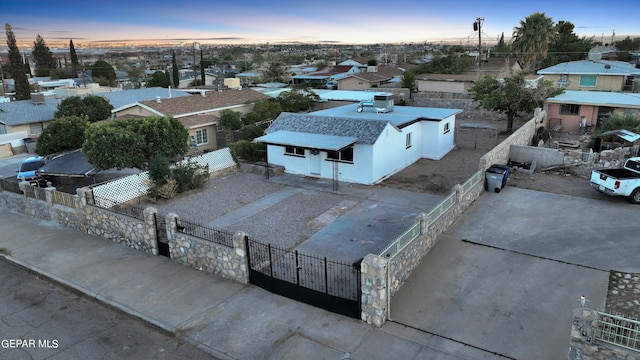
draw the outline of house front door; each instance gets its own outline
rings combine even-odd
[[[596,129],[600,129],[604,121],[608,120],[613,113],[614,108],[610,107],[606,107],[600,106],[598,109],[598,114],[596,126]]]
[[[316,150],[312,150],[310,151],[309,162],[309,171],[310,175],[320,177],[321,175],[321,159],[320,152]]]

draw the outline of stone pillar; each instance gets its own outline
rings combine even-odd
[[[87,205],[87,196],[91,195],[92,198],[93,193],[92,189],[87,187],[83,187],[81,188],[75,189],[77,194],[80,199],[82,206],[83,207]]]
[[[361,319],[368,324],[381,328],[386,321],[388,313],[387,305],[387,272],[388,260],[377,255],[369,254],[363,260],[361,264],[361,288],[362,292],[361,299]]]
[[[420,235],[424,235],[428,234],[429,228],[428,230],[428,225],[429,221],[428,214],[424,212],[422,212],[416,217],[416,221],[420,221]]]
[[[462,185],[458,184],[456,184],[452,189],[456,194],[456,205],[453,206],[459,206],[464,203],[463,202],[464,191]]]
[[[176,214],[171,212],[166,215],[167,238],[169,245],[170,255],[171,259],[179,258],[179,251],[176,240],[177,238],[176,233],[177,235],[177,221],[180,217]]]
[[[567,358],[571,360],[585,359],[589,358],[590,359],[599,352],[598,347],[595,343],[595,330],[597,326],[598,315],[596,311],[588,308],[581,307],[581,308],[574,309],[570,345]]]
[[[143,211],[143,215],[146,228],[144,240],[148,245],[153,255],[158,255],[157,232],[156,223],[157,209],[150,207],[146,207]]]
[[[248,251],[246,242],[247,234],[243,232],[239,231],[233,234],[233,244],[234,252],[237,257],[237,269],[234,265],[234,272],[238,272],[235,274],[234,280],[239,282],[243,284],[249,284],[249,272],[247,258],[247,251]]]
[[[87,200],[87,195],[92,193],[92,189],[87,187],[84,187],[76,189],[77,196],[76,205],[76,214],[78,215],[80,230],[85,233],[89,233],[89,220],[87,215],[89,212]]]
[[[46,201],[48,206],[51,207],[53,206],[53,193],[56,189],[55,187],[49,186],[44,189],[45,191],[45,195]]]

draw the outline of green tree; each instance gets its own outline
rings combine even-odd
[[[367,66],[377,66],[378,64],[377,60],[375,59],[369,59],[367,62]]]
[[[283,63],[278,59],[272,59],[263,73],[263,75],[265,82],[285,82],[285,77],[287,74],[286,69]]]
[[[242,122],[246,125],[253,124],[259,121],[270,120],[275,119],[283,110],[281,104],[275,99],[263,99],[255,102],[252,111],[244,115]]]
[[[72,40],[71,39],[69,43],[71,66],[73,71],[76,72],[80,70],[80,66],[74,44]]]
[[[497,57],[504,57],[508,55],[509,55],[509,48],[507,44],[505,43],[504,38],[504,33],[501,33],[501,35],[496,46],[494,47],[492,52],[491,53],[492,56]]]
[[[8,52],[9,67],[8,69],[14,81],[15,100],[25,100],[30,99],[31,91],[28,78],[25,71],[25,64],[19,50],[14,33],[10,24],[6,23],[5,28],[7,38]]]
[[[144,65],[141,65],[136,67],[135,65],[131,65],[127,73],[128,79],[133,83],[135,88],[140,88],[141,86],[141,80],[145,77],[146,69]]]
[[[546,58],[549,48],[555,39],[556,35],[553,20],[544,13],[536,12],[520,21],[520,26],[514,28],[511,46],[516,55],[519,62],[523,69],[528,70],[532,70],[538,67],[543,59]]]
[[[87,135],[82,150],[92,164],[102,169],[117,168],[121,169],[131,167],[146,170],[152,158],[158,155],[173,158],[186,152],[188,148],[188,130],[176,119],[169,117],[150,116],[142,119],[127,119],[110,121],[99,125],[91,126],[87,131]]]
[[[618,41],[614,43],[617,48],[621,51],[635,51],[640,49],[640,38],[635,38],[632,40],[628,35],[624,40]]]
[[[44,156],[53,154],[64,151],[80,149],[85,141],[85,131],[89,128],[90,124],[85,118],[74,116],[66,116],[54,120],[43,130],[37,141],[35,150],[38,155]]]
[[[220,124],[224,129],[228,131],[232,131],[239,130],[243,124],[241,120],[241,113],[233,111],[228,109],[224,109],[221,113],[220,118]]]
[[[412,71],[406,69],[403,73],[401,81],[402,81],[402,86],[403,88],[407,88],[411,90],[415,89],[415,76]]]
[[[563,93],[563,89],[555,87],[551,82],[544,82],[539,84],[535,87],[527,85],[525,78],[526,72],[519,72],[503,79],[498,79],[490,75],[486,75],[481,79],[475,82],[469,89],[473,100],[479,102],[478,108],[482,107],[487,110],[503,113],[507,116],[507,133],[512,133],[514,118],[520,113],[530,113],[537,107],[541,107],[546,99]]]
[[[169,79],[163,71],[156,71],[153,75],[151,79],[147,82],[146,87],[150,88],[151,87],[159,87],[168,88],[171,84]]]
[[[89,94],[83,97],[77,96],[71,96],[64,99],[58,104],[57,110],[54,114],[54,118],[60,118],[66,116],[75,116],[85,118],[90,122],[94,122],[104,120],[110,117],[113,107],[107,99],[101,96]]]
[[[242,140],[252,141],[256,138],[261,136],[264,135],[264,130],[257,126],[253,124],[249,125],[246,125],[241,128]]]
[[[51,50],[46,44],[45,40],[39,35],[37,35],[32,51],[32,56],[35,63],[36,69],[36,76],[41,77],[49,76],[53,70],[57,68],[58,63]]]
[[[107,62],[103,60],[98,60],[93,64],[87,67],[87,69],[91,70],[92,76],[94,82],[98,82],[102,86],[117,86],[116,75],[115,70],[112,65]]]
[[[571,22],[565,21],[558,21],[554,28],[556,35],[554,40],[549,48],[547,57],[542,60],[541,67],[549,67],[562,62],[574,61],[584,59],[594,44],[593,39],[579,38],[574,32],[575,27]]]
[[[612,115],[606,120],[603,123],[599,133],[615,130],[619,130],[623,129],[635,132],[640,134],[640,120],[638,115],[629,113],[617,113]]]
[[[303,90],[291,89],[293,90],[280,93],[276,99],[281,107],[282,111],[293,112],[309,111],[311,109],[312,103],[314,99],[311,94],[315,95],[315,93]],[[274,119],[279,113],[276,109],[271,116],[275,115]]]
[[[178,88],[179,88],[180,83],[179,72],[177,64],[176,55],[175,50],[172,50],[172,73],[173,87],[177,89]]]
[[[473,68],[475,61],[469,56],[465,54],[453,54],[446,56],[436,56],[432,61],[427,64],[422,64],[415,69],[415,72],[419,74],[424,73],[449,74],[461,74]]]

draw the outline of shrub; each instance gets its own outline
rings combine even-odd
[[[242,138],[244,140],[251,141],[258,137],[264,135],[264,131],[259,127],[253,124],[251,125],[246,125],[241,128]]]
[[[162,184],[152,182],[147,191],[147,198],[154,203],[158,201],[159,198],[166,199],[171,199],[176,195],[178,187],[176,180],[171,178],[167,178],[163,179]]]
[[[229,145],[234,159],[241,159],[248,162],[258,162],[264,160],[264,144],[260,143],[255,143],[245,140],[241,140],[237,142]]]
[[[160,155],[155,155],[150,161],[148,171],[149,177],[155,185],[163,185],[171,175],[171,169],[170,167],[171,163],[170,159],[164,156]]]
[[[206,166],[203,166],[191,161],[178,164],[171,169],[171,178],[175,180],[177,184],[177,191],[178,193],[203,187],[209,178],[208,170]]]

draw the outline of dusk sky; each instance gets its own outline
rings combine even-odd
[[[58,1],[0,0],[3,21],[12,25],[19,45],[26,44],[31,46],[37,34],[41,35],[48,44],[71,39],[76,43],[103,41],[131,42],[149,40],[160,42],[199,41],[203,43],[327,42],[346,43],[434,42],[477,43],[477,35],[472,26],[477,17],[484,18],[482,36],[487,42],[495,42],[502,32],[508,40],[520,20],[537,11],[544,12],[556,22],[562,20],[573,23],[578,36],[593,36],[610,40],[614,30],[617,37],[627,35],[640,35],[640,26],[633,18],[640,6],[634,1],[597,1],[593,0],[573,1],[558,0],[548,1],[491,1],[369,0],[361,1],[341,0],[307,1],[303,0],[241,1],[196,0],[190,1],[160,0]]]

